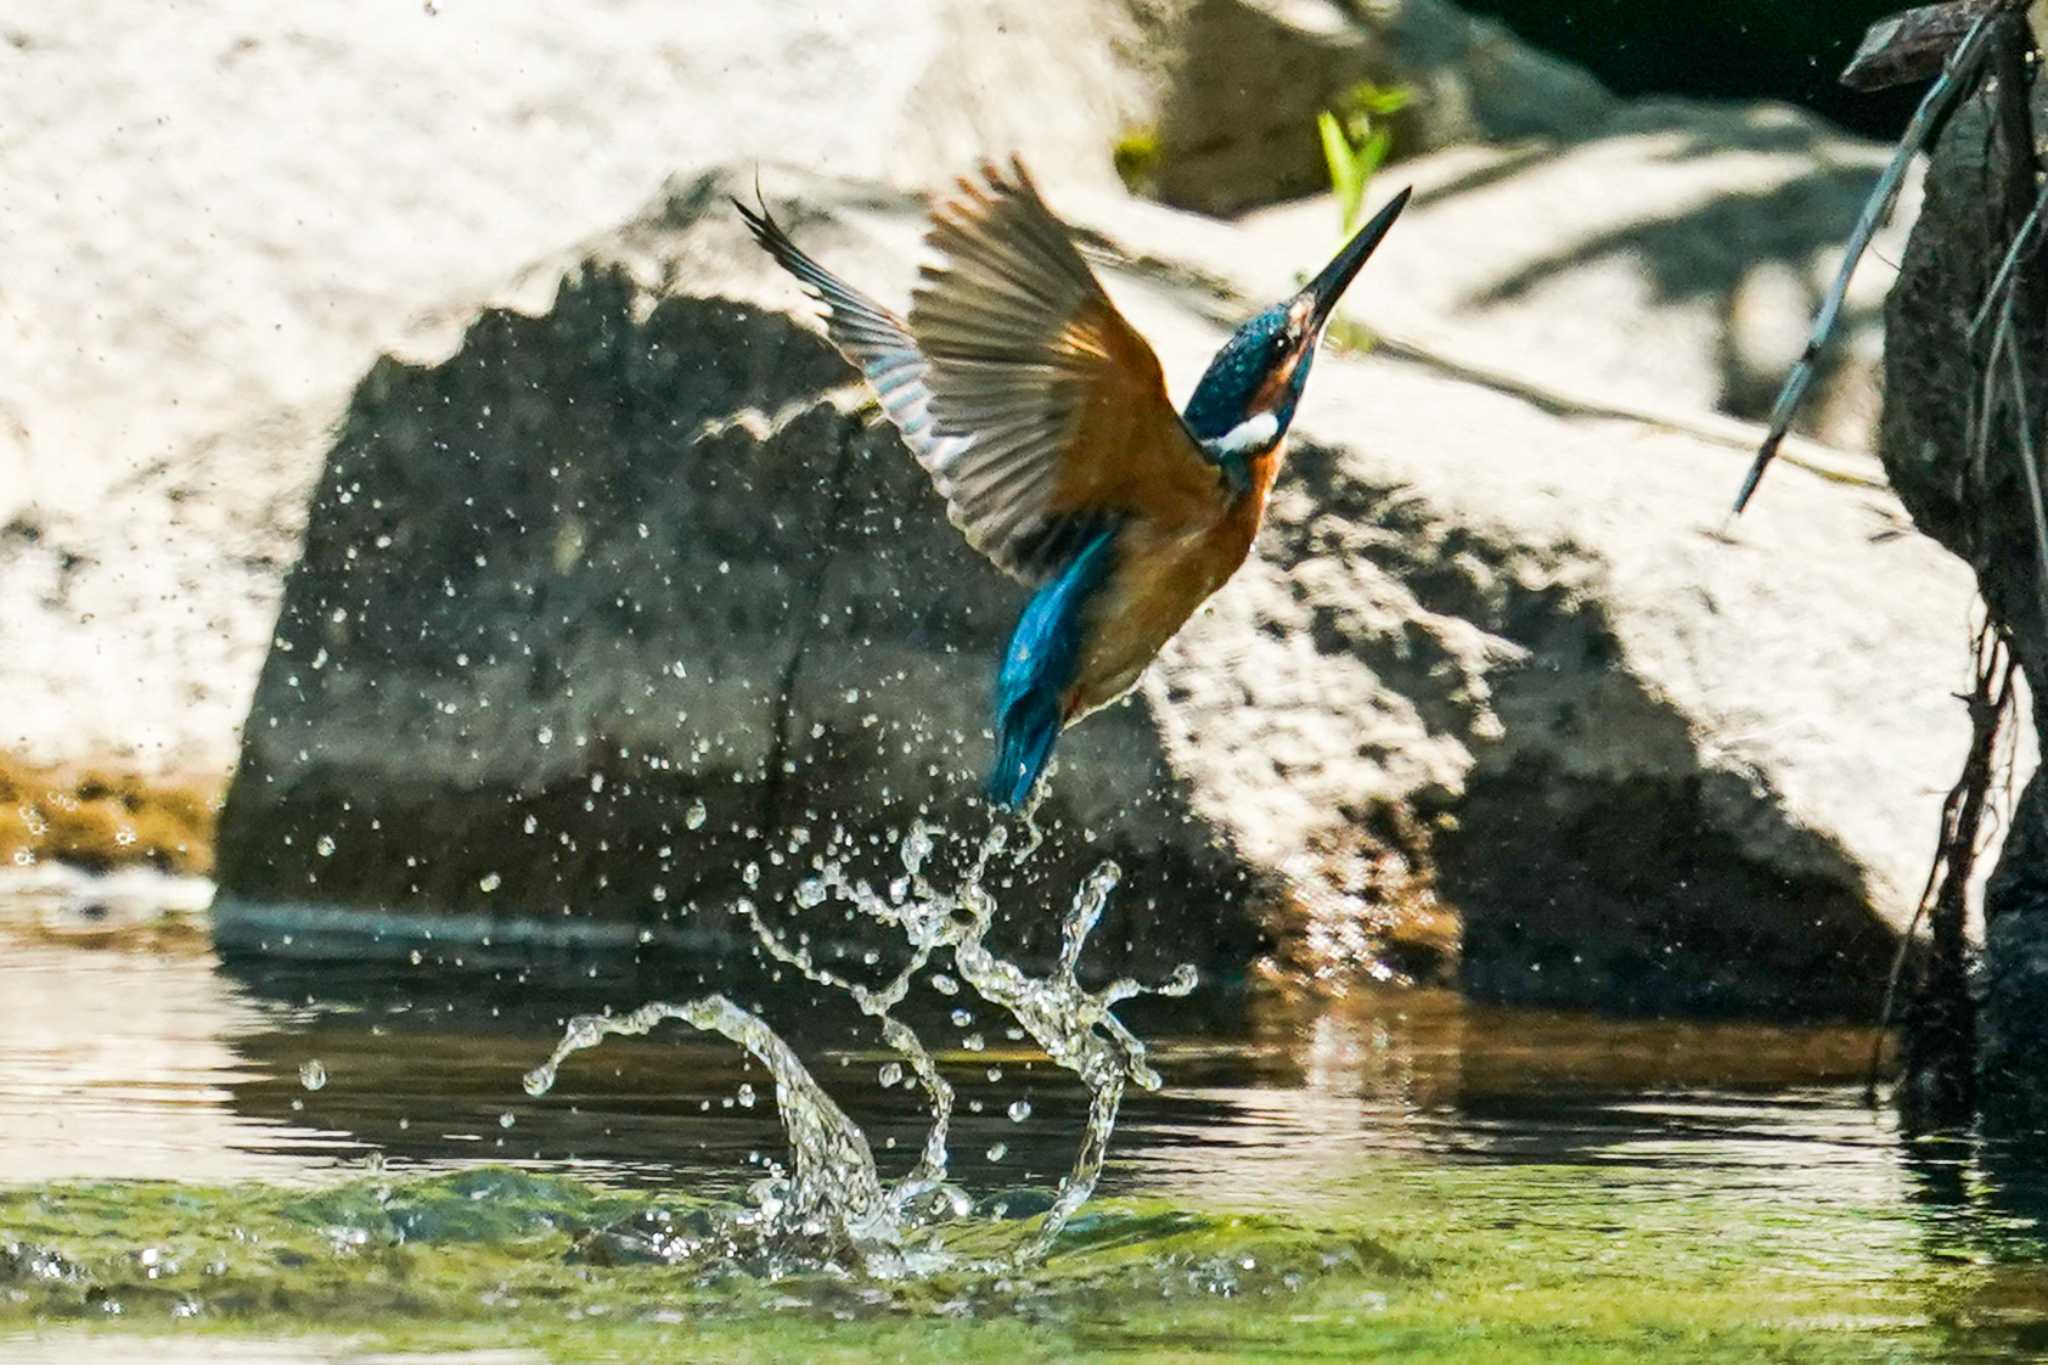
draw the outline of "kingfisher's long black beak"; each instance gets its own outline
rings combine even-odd
[[[1364,226],[1304,289],[1299,297],[1310,301],[1312,323],[1308,336],[1319,336],[1342,295],[1402,212],[1412,195],[1412,187],[1402,190]]]

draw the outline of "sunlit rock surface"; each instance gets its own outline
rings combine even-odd
[[[1732,445],[1642,422],[1564,418],[1402,359],[1322,360],[1259,557],[1173,647],[1133,700],[1071,733],[1045,818],[1061,827],[1031,871],[1042,889],[1069,889],[1093,850],[1116,853],[1131,874],[1104,945],[1149,961],[1243,962],[1254,915],[1277,887],[1303,969],[1363,970],[1389,899],[1435,897],[1465,917],[1463,982],[1483,997],[1647,1008],[1836,1010],[1871,1000],[1920,873],[1942,774],[1959,740],[1953,647],[1969,604],[1967,576],[1910,535],[1889,496],[1787,469],[1733,542],[1714,534],[1743,457]],[[363,383],[322,477],[223,823],[224,921],[275,943],[278,908],[306,903],[699,933],[724,896],[784,887],[835,825],[877,834],[925,808],[960,832],[976,827],[966,796],[987,756],[986,680],[1020,593],[963,548],[918,472],[816,334],[810,305],[747,241],[723,197],[751,186],[752,169],[677,181],[648,217],[531,270],[515,288],[539,314],[489,313],[440,366],[380,365]],[[1062,204],[1094,239],[1160,264],[1110,277],[1183,393],[1236,311],[1223,244],[1262,264],[1260,238],[1108,196],[1070,195]],[[762,177],[801,243],[886,299],[901,297],[916,262],[917,204],[886,192],[770,166]],[[1356,300],[1402,290],[1399,256]],[[1429,240],[1431,208],[1420,203],[1409,236]]]
[[[547,0],[397,5],[372,24],[344,6],[283,13],[256,0],[203,0],[159,10],[84,0],[10,11],[0,34],[0,83],[9,92],[0,181],[21,188],[0,220],[0,258],[11,262],[0,331],[0,745],[40,762],[126,762],[148,770],[227,769],[323,449],[352,387],[380,352],[465,323],[510,273],[540,254],[629,218],[674,170],[731,158],[778,157],[915,184],[991,150],[1025,152],[1051,182],[1114,183],[1112,150],[1121,130],[1153,121],[1187,6],[1179,0],[778,0],[741,4],[606,0],[569,16]]]
[[[1046,185],[1109,184],[1118,140],[1149,137],[1184,202],[1249,206],[1319,185],[1311,112],[1361,77],[1417,91],[1396,130],[1403,155],[1477,138],[1543,138],[1504,169],[1493,154],[1447,153],[1471,174],[1445,188],[1441,258],[1402,274],[1416,289],[1401,331],[1469,313],[1461,357],[1530,365],[1603,393],[1625,357],[1664,353],[1685,376],[1660,392],[1687,405],[1715,400],[1723,336],[1746,337],[1736,392],[1750,393],[1799,333],[1815,267],[1849,213],[1831,185],[1867,164],[1870,150],[1796,119],[1752,200],[1719,148],[1726,129],[1698,112],[1678,121],[1662,174],[1692,173],[1708,231],[1674,242],[1635,195],[1645,161],[1610,163],[1609,104],[1590,83],[1431,0],[1370,4],[1356,28],[1327,0],[1053,0],[852,0],[731,6],[612,0],[574,25],[543,0],[402,6],[376,26],[338,9],[279,14],[254,0],[207,0],[151,11],[97,0],[10,15],[0,65],[10,102],[0,179],[60,192],[22,194],[0,221],[0,254],[12,263],[0,340],[0,744],[34,762],[113,762],[177,773],[228,769],[315,475],[351,388],[383,350],[438,354],[519,266],[632,215],[674,170],[759,156],[924,187],[985,152],[1024,151]],[[1282,275],[1325,250],[1322,206],[1259,263]],[[1859,322],[1849,388],[1868,387],[1877,332]],[[1726,334],[1711,321],[1732,279],[1743,330]],[[1872,412],[1852,404],[1831,438],[1859,442]],[[1761,222],[1794,243],[1749,264]],[[1455,294],[1476,267],[1484,297]],[[1705,243],[1719,268],[1687,266]],[[1528,269],[1484,274],[1496,257]]]
[[[1393,233],[1374,260],[1378,291],[1355,306],[1378,332],[1471,373],[1533,382],[1560,409],[1623,411],[1699,427],[1710,412],[1763,420],[1808,337],[1811,318],[1838,269],[1841,243],[1889,155],[1889,148],[1848,138],[1789,106],[1632,101],[1586,134],[1564,142],[1469,146],[1394,166],[1380,184],[1416,184],[1429,230]],[[1881,230],[1860,273],[1797,429],[1846,449],[1866,450],[1878,419],[1884,300],[1920,201],[1919,177],[1909,174],[1897,219]],[[1277,294],[1330,248],[1333,232],[1328,202],[1304,199],[1251,214],[1259,248],[1217,257]]]

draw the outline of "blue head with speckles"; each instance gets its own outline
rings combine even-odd
[[[1213,359],[1183,413],[1189,429],[1214,456],[1241,459],[1263,453],[1287,431],[1304,390],[1317,345],[1340,297],[1406,205],[1411,192],[1403,190],[1344,246],[1334,259],[1297,296],[1262,312],[1241,326]]]
[[[1269,308],[1243,324],[1211,361],[1183,414],[1192,434],[1206,444],[1225,441],[1254,415],[1268,411],[1275,418],[1274,438],[1286,430],[1303,390],[1315,349],[1312,338],[1302,335],[1307,312],[1298,300]]]

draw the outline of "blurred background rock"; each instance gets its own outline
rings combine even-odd
[[[1961,569],[1909,546],[1864,451],[1876,418],[1884,270],[1869,271],[1808,421],[1817,446],[1758,535],[1811,537],[1812,578],[1785,577],[1768,544],[1731,548],[1702,538],[1788,361],[1883,148],[1809,112],[1866,17],[1845,6],[1766,23],[1773,11],[1600,4],[1502,11],[1550,50],[1442,0],[893,0],[682,6],[608,0],[572,20],[537,0],[341,13],[220,0],[141,14],[105,3],[10,16],[0,34],[0,749],[42,773],[107,763],[215,795],[239,755],[223,863],[232,890],[469,903],[487,868],[459,859],[439,880],[408,876],[420,847],[349,861],[317,853],[344,815],[483,859],[512,835],[452,818],[524,793],[598,849],[618,811],[617,754],[539,755],[541,728],[609,743],[652,722],[626,720],[651,640],[611,649],[596,581],[565,582],[593,547],[638,542],[636,508],[671,498],[687,522],[688,483],[664,483],[662,442],[563,433],[590,430],[560,402],[581,391],[631,396],[643,435],[791,449],[796,402],[845,450],[858,434],[827,358],[690,392],[617,359],[687,322],[692,345],[727,338],[804,357],[794,295],[765,296],[701,202],[678,193],[751,186],[888,298],[907,283],[913,215],[905,193],[993,151],[1020,151],[1058,206],[1124,265],[1115,287],[1155,299],[1147,319],[1184,391],[1218,325],[1323,259],[1338,221],[1313,124],[1366,85],[1412,95],[1392,123],[1398,179],[1421,191],[1359,312],[1380,349],[1328,400],[1301,469],[1348,511],[1331,521],[1309,504],[1275,509],[1281,568],[1324,565],[1330,581],[1250,575],[1202,626],[1229,668],[1172,665],[1095,739],[1135,745],[1167,796],[1144,830],[1188,828],[1159,874],[1260,884],[1320,946],[1298,964],[1371,959],[1387,947],[1379,910],[1398,900],[1426,948],[1452,910],[1508,932],[1490,962],[1566,964],[1613,928],[1602,909],[1688,882],[1686,831],[1708,830],[1743,851],[1728,877],[1651,905],[1642,934],[1710,926],[1719,906],[1771,932],[1693,935],[1700,962],[1779,960],[1777,986],[1645,964],[1623,933],[1638,1007],[1751,1003],[1819,970],[1782,961],[1802,907],[1826,904],[1825,962],[1849,963],[1828,1009],[1868,998],[1964,729],[1947,696],[1970,591]],[[503,693],[408,665],[394,633],[433,615],[441,575],[493,631],[541,566],[590,611],[552,672]],[[553,519],[519,543],[488,516],[465,516],[463,479],[429,466],[488,417],[516,425],[473,370],[492,344],[540,385],[520,431],[483,427],[482,452],[522,488],[558,457],[617,459],[571,556]],[[524,697],[534,712],[473,744],[410,746],[451,713],[426,704]],[[327,597],[383,534],[377,626],[337,637]],[[1620,979],[1600,971],[1467,978],[1500,998],[1600,999]],[[1501,849],[1563,851],[1548,875],[1575,916],[1518,901],[1517,880],[1483,872]],[[933,667],[1001,625],[1000,584],[967,625],[941,622],[914,642]],[[1604,809],[1655,811],[1668,838],[1618,848]],[[1076,745],[1071,824],[1113,799]],[[725,578],[725,620],[780,592],[772,576]],[[1225,958],[1265,931],[1241,905],[1212,938]],[[752,754],[718,775],[755,795],[783,778]],[[694,798],[677,786],[643,809],[655,836]],[[565,782],[612,782],[613,800],[568,802]],[[583,266],[631,266],[615,298]],[[1221,763],[1255,742],[1272,772]],[[322,649],[356,671],[309,681]],[[659,868],[618,874],[621,901]]]

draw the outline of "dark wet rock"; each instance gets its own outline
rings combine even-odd
[[[1984,1090],[1994,1101],[2019,1100],[2023,1107],[2044,1110],[2042,1077],[2043,1019],[2048,1017],[2048,914],[2040,903],[2015,907],[2009,900],[2000,907],[2006,912],[1989,922],[1986,933],[1983,987],[1986,1007],[1979,1014],[1980,1071]]]
[[[1890,478],[1918,528],[1970,565],[1992,619],[2010,632],[2015,655],[2032,687],[2035,738],[2048,718],[2040,683],[2048,677],[2048,620],[2023,460],[2010,418],[2000,417],[1980,465],[1971,456],[1968,435],[1977,421],[1986,335],[1973,341],[1969,330],[2034,192],[2031,167],[2014,180],[1994,129],[1993,96],[1987,89],[1966,102],[1953,118],[1932,155],[1922,216],[1913,231],[1888,308],[1881,454]],[[2048,1110],[2041,1058],[2048,1053],[2048,780],[2037,767],[2027,781],[1985,892],[1986,925],[1979,1014],[1980,1078],[1987,1098]],[[2048,383],[2048,289],[2036,263],[2021,271],[2014,318],[2033,431],[2040,431]],[[2035,127],[2048,126],[2048,86],[2036,86],[2030,100]]]
[[[925,477],[866,412],[843,364],[784,296],[776,308],[751,300],[770,269],[724,202],[737,176],[694,181],[568,277],[543,317],[488,312],[440,366],[379,365],[361,384],[316,492],[304,551],[291,576],[223,821],[220,881],[230,903],[279,911],[255,928],[225,913],[229,941],[278,941],[295,905],[342,905],[401,916],[481,916],[500,944],[533,935],[690,953],[747,950],[752,936],[727,910],[737,896],[784,904],[820,857],[841,858],[884,883],[901,872],[895,846],[916,820],[935,821],[969,842],[989,825],[976,799],[987,751],[989,667],[1005,640],[1016,592],[953,531]],[[1167,969],[1191,952],[1207,966],[1239,970],[1258,953],[1242,865],[1215,849],[1163,759],[1143,702],[1110,711],[1065,748],[1068,775],[1039,816],[1052,833],[1012,900],[1023,936],[1046,948],[1061,903],[1104,856],[1130,869],[1101,940],[1105,966]],[[882,930],[837,922],[814,927],[823,941],[862,942]]]
[[[1377,961],[1402,897],[1465,922],[1463,981],[1484,998],[1623,1008],[1830,1014],[1869,1006],[1917,884],[1936,803],[1928,783],[1960,743],[1950,646],[1968,602],[1966,574],[1908,536],[1889,498],[1789,469],[1735,543],[1712,535],[1743,455],[1711,432],[1559,415],[1409,361],[1323,359],[1259,556],[1168,651],[1131,700],[1069,734],[1045,816],[1053,835],[1018,886],[996,887],[1029,951],[1042,951],[1051,909],[1105,853],[1128,869],[1101,943],[1104,967],[1146,971],[1189,957],[1226,976],[1245,968],[1274,930],[1304,974],[1338,980]],[[887,877],[891,835],[923,815],[970,839],[987,824],[969,797],[985,760],[989,669],[1022,594],[962,546],[922,477],[816,333],[809,304],[747,242],[721,196],[751,188],[750,170],[679,181],[650,215],[528,276],[560,284],[532,314],[487,312],[441,364],[380,364],[360,387],[320,482],[223,821],[221,933],[233,947],[308,950],[322,929],[382,928],[381,953],[403,954],[426,930],[509,943],[525,935],[629,944],[642,933],[694,957],[745,943],[723,909],[737,895],[780,906],[836,827],[855,834],[866,870]],[[1061,195],[1079,225],[1155,265],[1111,279],[1183,385],[1248,299],[1216,293],[1290,249],[1119,198]],[[800,242],[887,300],[901,297],[916,259],[917,205],[880,189],[773,170],[766,178]]]

